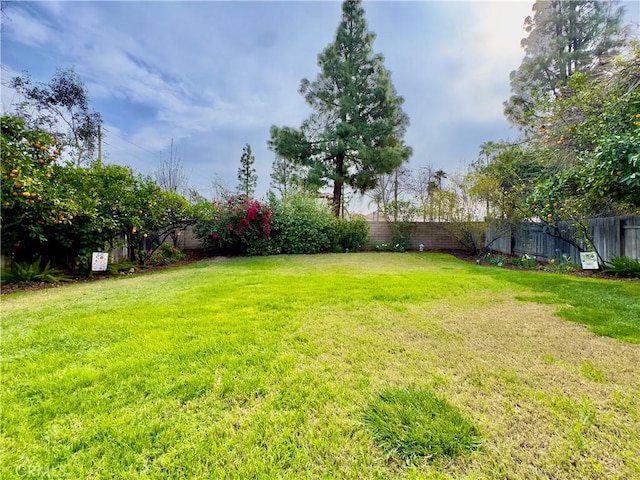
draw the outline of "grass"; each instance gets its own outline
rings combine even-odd
[[[148,275],[127,277],[2,296],[0,478],[409,478],[450,479],[635,478],[640,476],[639,283],[577,278],[541,272],[518,272],[467,264],[447,255],[377,253],[212,260]],[[430,392],[472,424],[482,438],[482,450],[451,457],[417,458],[409,465],[383,448],[365,419],[372,406],[388,391]],[[419,420],[426,409],[408,407],[396,410]]]
[[[443,457],[455,457],[468,451],[476,450],[481,445],[481,438],[475,427],[455,408],[443,400],[438,398],[430,391],[396,387],[387,389],[374,398],[365,411],[364,419],[379,447],[386,451],[389,456],[395,456],[407,464],[411,464],[420,459],[433,460]]]

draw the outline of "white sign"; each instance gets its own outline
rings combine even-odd
[[[584,269],[595,270],[599,269],[599,265],[597,255],[595,252],[581,252],[580,257],[583,270]]]
[[[92,271],[106,271],[108,263],[108,253],[102,252],[93,252],[92,257]]]

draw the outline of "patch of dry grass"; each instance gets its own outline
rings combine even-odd
[[[335,374],[341,378],[353,378],[376,392],[388,385],[409,385],[429,387],[465,412],[479,428],[485,439],[482,453],[432,466],[424,464],[412,472],[419,477],[434,478],[593,479],[640,478],[640,347],[609,338],[596,336],[581,325],[556,318],[553,306],[515,301],[507,297],[483,306],[455,306],[450,303],[410,306],[402,317],[388,311],[360,312],[360,318],[370,317],[353,325],[347,318],[327,317],[325,321],[304,323],[303,332],[321,340],[323,354],[318,360],[320,364],[342,365]],[[348,362],[337,362],[332,353]],[[353,349],[355,337],[361,347]],[[374,379],[367,373],[376,370]]]

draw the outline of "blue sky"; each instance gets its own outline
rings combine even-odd
[[[317,77],[316,56],[332,41],[341,16],[341,1],[294,1],[240,1],[80,2],[76,1],[12,2],[7,6],[2,31],[2,107],[5,112],[19,98],[4,86],[11,76],[28,71],[34,81],[49,81],[58,68],[73,66],[88,87],[93,107],[104,116],[104,161],[128,165],[145,174],[152,174],[158,167],[161,154],[166,157],[172,137],[189,178],[189,184],[209,198],[212,180],[216,177],[234,189],[243,146],[250,144],[255,155],[258,178],[258,197],[267,193],[274,154],[267,149],[270,125],[298,127],[311,112],[298,92],[301,79]],[[368,28],[377,35],[373,50],[383,54],[397,91],[405,100],[405,110],[412,121],[405,139],[415,152],[408,165],[413,168],[428,165],[450,172],[460,170],[476,158],[480,146],[484,141],[515,138],[515,134],[502,115],[502,103],[509,95],[509,73],[518,67],[523,55],[519,42],[526,34],[521,26],[534,1],[364,1]],[[638,23],[638,3],[626,2],[629,18]]]

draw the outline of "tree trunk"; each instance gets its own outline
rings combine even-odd
[[[343,178],[344,158],[344,154],[340,154],[335,157],[335,167],[336,179],[334,180],[333,197],[332,201],[334,217],[339,218],[341,215],[342,198]]]

